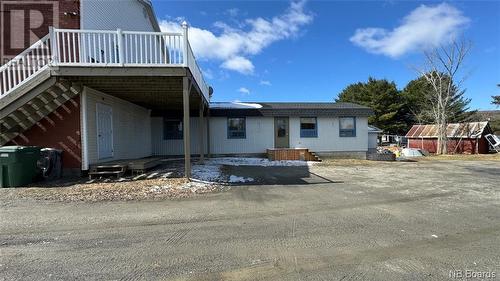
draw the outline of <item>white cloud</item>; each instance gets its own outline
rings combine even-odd
[[[227,10],[226,9],[226,14],[227,14],[232,17],[236,17],[239,13],[239,9],[237,8],[232,8]]]
[[[403,18],[401,25],[391,30],[380,28],[367,28],[357,29],[355,33],[350,39],[350,41],[372,53],[386,55],[394,58],[413,51],[427,49],[431,47],[435,47],[448,42],[455,37],[460,30],[465,27],[470,20],[464,16],[462,12],[450,4],[442,3],[435,6],[421,5]]]
[[[239,92],[244,95],[248,95],[250,94],[250,90],[248,88],[242,87],[238,89],[238,93]]]
[[[270,19],[259,18],[245,19],[242,26],[231,26],[225,23],[217,22],[214,26],[222,31],[218,34],[206,29],[195,27],[190,27],[189,32],[189,40],[196,56],[200,59],[214,60],[221,61],[221,67],[239,72],[243,74],[249,74],[253,73],[255,67],[250,59],[251,56],[258,54],[264,49],[273,43],[278,41],[296,37],[300,34],[302,27],[312,22],[313,16],[304,10],[305,1],[293,1],[283,14],[274,17]],[[163,31],[170,32],[181,32],[179,22],[168,20],[162,20],[159,25]]]
[[[261,80],[259,84],[261,85],[270,86],[272,85],[270,81],[266,80]]]
[[[222,67],[229,70],[233,70],[239,72],[243,74],[249,74],[253,73],[254,69],[254,66],[251,61],[243,57],[239,56],[235,56],[224,61],[221,65],[221,67]]]

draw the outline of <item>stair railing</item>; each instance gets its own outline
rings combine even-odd
[[[35,43],[7,63],[0,67],[0,99],[17,88],[27,80],[32,78],[38,73],[47,67],[51,60],[50,36],[47,35]]]

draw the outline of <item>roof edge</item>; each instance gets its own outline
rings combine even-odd
[[[138,0],[138,2],[142,4],[146,9],[151,22],[156,32],[161,32],[157,18],[155,14],[153,6],[151,1],[149,0]]]

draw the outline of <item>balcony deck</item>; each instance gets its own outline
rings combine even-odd
[[[107,91],[128,92],[124,97],[132,101],[135,95],[139,97],[164,90],[164,94],[182,84],[180,77],[190,77],[193,82],[194,90],[208,103],[210,93],[210,89],[203,76],[187,39],[187,26],[183,26],[183,33],[138,32],[122,31],[51,29],[50,33],[18,56],[0,68],[0,104],[5,104],[14,99],[6,97],[26,87],[26,84],[47,72],[52,76],[67,77],[74,81],[81,81],[84,85],[93,86]],[[111,82],[103,86],[105,80]],[[135,89],[135,91],[125,91],[128,89]],[[146,80],[152,83],[144,83]]]

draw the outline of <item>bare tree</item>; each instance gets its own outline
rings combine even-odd
[[[437,154],[447,154],[447,135],[446,131],[448,123],[450,107],[453,96],[461,87],[466,77],[460,71],[463,65],[464,60],[471,48],[471,43],[463,39],[458,41],[454,40],[448,45],[435,48],[424,52],[424,63],[422,67],[416,69],[418,73],[428,81],[431,86],[432,90],[426,95],[430,113],[438,129],[438,141]]]

